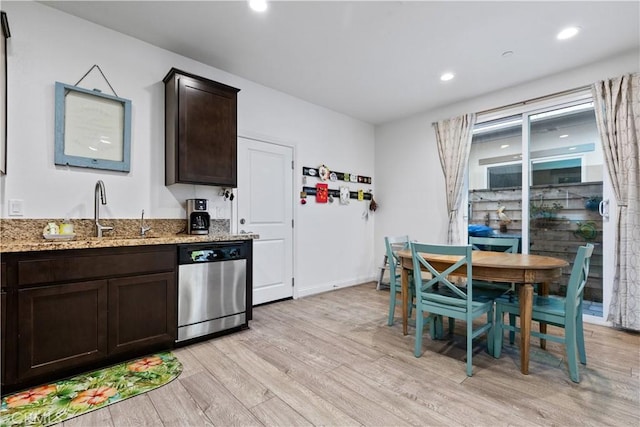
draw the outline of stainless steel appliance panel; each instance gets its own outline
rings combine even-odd
[[[206,262],[179,266],[178,283],[178,327],[185,326],[246,312],[246,259],[241,259],[216,262]]]
[[[178,342],[208,335],[218,332],[238,327],[246,323],[246,313],[242,312],[234,315],[193,324],[179,327],[177,340]]]

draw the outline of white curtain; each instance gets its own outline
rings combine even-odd
[[[447,236],[448,244],[462,244],[458,216],[461,203],[465,172],[467,168],[472,138],[472,129],[475,122],[475,114],[472,113],[434,123],[440,160],[445,179],[447,208],[449,217],[448,222],[448,232]]]
[[[608,170],[612,183],[618,207],[616,214],[617,223],[613,293],[608,320],[618,327],[639,331],[640,327],[640,154],[638,138],[640,131],[640,74],[635,73],[595,83],[592,88],[595,106],[596,118]]]

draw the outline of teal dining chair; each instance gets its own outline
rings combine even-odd
[[[532,308],[532,320],[557,326],[564,329],[564,336],[531,331],[531,335],[544,339],[561,343],[565,345],[570,376],[573,382],[579,383],[580,379],[577,360],[586,365],[586,353],[584,339],[582,312],[582,305],[584,290],[587,281],[592,253],[594,248],[593,243],[578,248],[569,281],[567,286],[566,297],[550,296],[534,296]],[[518,333],[521,329],[515,326],[515,318],[520,314],[520,307],[517,297],[504,295],[496,300],[495,357],[500,357],[502,346],[504,329]],[[509,325],[503,323],[504,313],[509,313]]]
[[[478,237],[470,236],[468,239],[473,250],[481,250],[512,253],[518,253],[519,243],[519,238],[486,237]]]
[[[518,238],[479,237],[478,237],[469,236],[469,243],[472,247],[473,250],[481,250],[510,253],[518,253],[519,242]],[[477,288],[484,288],[501,290],[504,292],[514,292],[514,284],[503,282],[494,282],[474,280],[474,286]]]
[[[397,304],[402,304],[401,295],[401,274],[399,260],[396,254],[399,250],[409,249],[409,235],[385,237],[385,241],[386,255],[389,272],[389,281],[390,293],[388,319],[388,325],[392,326],[394,322],[395,310]],[[413,287],[412,274],[409,275],[409,301],[408,312],[410,317],[412,313],[413,303]]]
[[[432,278],[428,280],[423,278],[421,274],[414,273],[416,301],[416,333],[414,353],[415,357],[420,357],[422,353],[422,342],[423,330],[425,322],[429,322],[432,338],[438,333],[438,325],[433,324],[440,322],[444,315],[452,319],[459,319],[466,321],[466,350],[467,354],[466,371],[468,376],[472,376],[473,339],[486,334],[489,353],[493,353],[494,299],[500,295],[494,290],[476,290],[472,280],[467,279],[466,286],[458,286],[451,282],[449,277],[454,271],[468,278],[472,278],[472,245],[459,246],[426,244],[410,242],[414,272],[424,270],[430,273]],[[427,260],[423,254],[432,254],[458,256],[459,260],[447,268],[440,267]],[[481,322],[474,325],[474,320],[485,316]]]

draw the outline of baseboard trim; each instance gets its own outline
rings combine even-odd
[[[299,289],[295,298],[301,298],[338,289],[343,288],[359,285],[371,282],[377,283],[377,278],[373,276],[370,277],[360,278],[339,282],[327,283],[318,285],[311,288]]]

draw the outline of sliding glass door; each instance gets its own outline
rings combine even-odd
[[[599,213],[600,203],[603,199],[603,156],[592,102],[584,102],[577,104],[524,115],[528,129],[528,162],[522,163],[528,166],[528,189],[529,225],[528,241],[529,253],[550,256],[567,260],[572,266],[578,247],[588,242],[595,245],[587,284],[585,288],[583,310],[584,314],[603,318],[603,220]],[[560,282],[551,285],[550,293],[564,296],[571,269],[566,269]]]
[[[608,234],[608,228],[600,214],[606,207],[608,188],[602,152],[592,102],[583,100],[564,105],[549,107],[480,123],[475,126],[469,164],[469,234],[502,237],[518,237],[521,241],[521,252],[563,258],[572,264],[578,247],[588,242],[595,245],[588,282],[585,292],[584,314],[586,319],[604,324],[611,289],[602,285],[607,274],[605,265],[613,262],[602,249]],[[564,295],[571,270],[569,266],[559,282],[551,285],[550,294]]]

